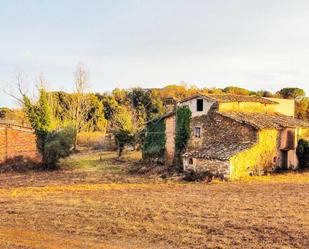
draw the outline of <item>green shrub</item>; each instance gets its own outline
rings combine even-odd
[[[298,143],[297,150],[296,150],[300,165],[300,167],[304,168],[309,166],[309,142],[308,140],[300,139]]]
[[[133,144],[134,142],[134,136],[131,132],[127,130],[122,130],[122,129],[114,132],[115,139],[118,150],[118,157],[121,157],[123,150],[125,146],[126,145]]]
[[[76,130],[70,126],[67,127],[60,130],[52,131],[51,128],[51,115],[49,106],[47,100],[47,93],[42,87],[39,91],[39,100],[35,103],[31,103],[30,98],[23,94],[23,102],[26,113],[31,125],[35,132],[36,136],[37,148],[39,152],[42,156],[42,163],[44,169],[54,169],[56,166],[60,158],[64,157],[69,155],[75,140],[76,134]]]
[[[74,141],[76,134],[76,130],[71,125],[60,130],[56,131],[49,132],[46,138],[44,146],[43,163],[43,167],[46,169],[55,169],[60,158],[61,158],[69,156],[73,147]]]

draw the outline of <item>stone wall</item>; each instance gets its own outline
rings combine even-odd
[[[165,133],[166,131],[166,164],[168,165],[172,165],[173,163],[175,152],[175,135],[176,121],[176,117],[177,116],[173,115],[171,116],[170,116],[165,119],[166,128]]]
[[[15,158],[21,156],[31,160],[38,161],[40,160],[40,157],[36,147],[36,137],[32,129],[13,125],[0,124],[0,162],[2,163],[9,159]]]
[[[183,161],[184,167],[184,171],[193,170],[197,172],[209,172],[214,175],[217,176],[222,177],[226,177],[229,175],[230,171],[230,165],[228,161],[217,160],[215,159],[195,158],[184,158]]]
[[[216,144],[218,143],[227,145],[226,146],[227,149],[230,144],[244,143],[256,140],[257,132],[256,130],[249,126],[241,124],[235,121],[228,118],[222,116],[214,112],[208,115],[204,115],[197,117],[192,118],[191,127],[191,134],[190,138],[188,142],[188,150],[198,150],[209,144]],[[194,135],[194,127],[201,127],[201,137],[197,139]]]

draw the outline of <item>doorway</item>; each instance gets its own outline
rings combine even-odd
[[[280,159],[281,163],[281,168],[284,169],[288,169],[288,150],[281,150],[281,161]]]

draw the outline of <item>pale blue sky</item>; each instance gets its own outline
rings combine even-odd
[[[309,94],[309,1],[305,0],[147,0],[90,0],[86,1],[70,0],[0,0],[0,87],[13,91],[15,86],[15,75],[20,71],[26,72],[29,89],[39,74],[43,74],[48,82],[48,87],[53,90],[72,90],[73,72],[79,62],[83,63],[89,72],[92,91],[101,92],[118,87],[126,88],[135,86],[155,87],[186,82],[202,87],[222,87],[230,85],[236,85],[254,90],[267,89],[274,91],[286,86],[303,87]],[[0,96],[1,101],[0,106],[13,105],[14,101],[1,91]]]

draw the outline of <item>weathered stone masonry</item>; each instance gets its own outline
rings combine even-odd
[[[14,125],[10,124],[0,123],[0,163],[4,163],[8,159],[10,159],[21,156],[27,158],[28,160],[39,161],[40,157],[36,147],[36,137],[33,130],[31,128]]]
[[[178,102],[178,106],[188,106],[192,113],[192,118],[190,123],[191,133],[185,152],[182,156],[184,170],[205,171],[215,175],[234,178],[250,175],[260,175],[278,168],[287,169],[296,169],[299,164],[296,153],[297,142],[302,138],[309,139],[309,123],[293,118],[291,114],[294,107],[294,102],[285,103],[284,107],[277,102],[263,98],[234,95],[209,95],[205,96],[197,94]],[[175,124],[176,116],[174,110],[161,117],[165,120],[166,128],[165,164],[171,165],[175,149]]]

